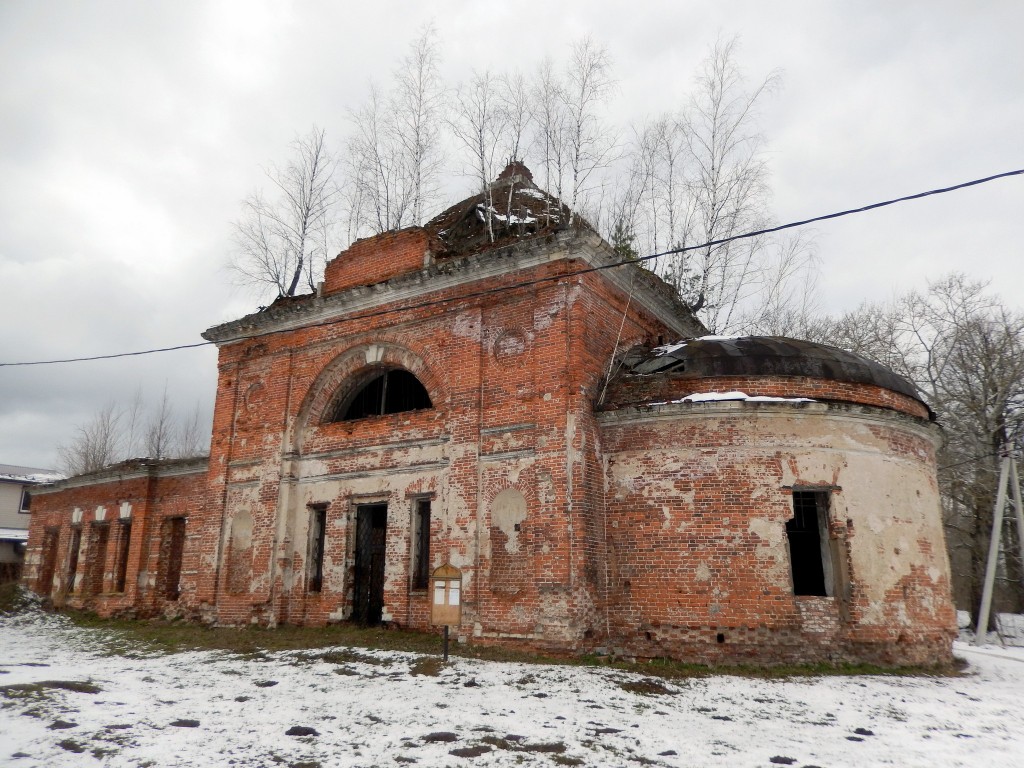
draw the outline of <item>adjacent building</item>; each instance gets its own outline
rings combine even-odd
[[[20,580],[28,537],[31,506],[31,491],[36,486],[57,480],[63,477],[52,470],[12,465],[0,464],[0,583]]]

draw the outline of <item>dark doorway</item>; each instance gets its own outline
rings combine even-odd
[[[357,506],[357,520],[353,608],[352,619],[370,625],[375,625],[381,622],[384,599],[384,589],[387,511],[387,504],[369,504]]]

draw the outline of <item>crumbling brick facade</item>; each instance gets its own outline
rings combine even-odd
[[[634,265],[614,266],[617,254],[585,225],[566,227],[563,212],[522,176],[509,175],[515,208],[504,209],[495,240],[480,234],[482,197],[455,206],[429,225],[359,241],[329,264],[322,289],[206,332],[221,350],[209,462],[144,462],[65,482],[35,497],[26,579],[37,591],[105,613],[170,614],[223,624],[321,624],[355,618],[417,628],[429,627],[430,595],[418,575],[448,562],[462,572],[462,639],[572,652],[597,651],[709,661],[871,660],[897,664],[948,660],[953,621],[935,478],[935,429],[922,402],[883,384],[821,376],[632,374],[617,363],[630,348],[700,335],[703,329],[665,284]],[[795,595],[793,536],[817,536],[821,544],[822,594]],[[768,402],[677,402],[690,393],[733,390],[788,399]],[[821,500],[820,527],[793,532],[794,499]],[[131,522],[127,550],[112,521],[129,507]]]

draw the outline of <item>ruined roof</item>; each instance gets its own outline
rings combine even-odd
[[[436,257],[461,256],[509,244],[520,239],[548,234],[569,227],[593,230],[586,221],[558,199],[537,187],[528,168],[520,162],[512,161],[486,189],[457,203],[438,215],[423,227],[443,244]]]
[[[624,368],[630,373],[642,375],[670,373],[675,376],[690,378],[741,376],[798,376],[872,385],[891,390],[923,402],[917,387],[885,366],[861,356],[827,345],[782,337],[762,336],[730,337],[707,336],[651,349],[639,348],[630,351],[623,359]]]

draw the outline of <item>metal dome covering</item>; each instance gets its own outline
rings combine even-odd
[[[783,337],[763,336],[728,337],[708,336],[655,348],[643,354],[628,356],[624,362],[633,374],[671,373],[679,376],[696,378],[742,376],[798,376],[872,385],[891,390],[923,402],[915,386],[885,366],[855,354],[831,346]]]

